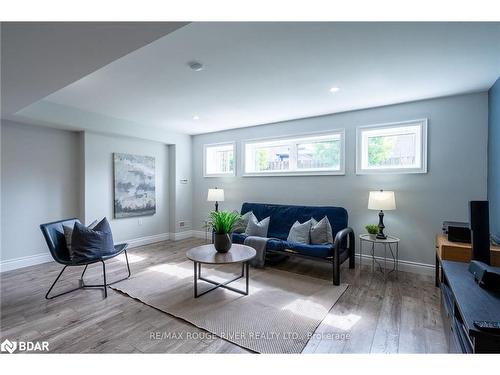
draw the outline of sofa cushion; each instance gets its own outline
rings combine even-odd
[[[283,251],[285,248],[284,243],[285,245],[285,241],[277,239],[269,239],[267,243],[267,247],[265,247],[269,250],[279,251]]]
[[[319,257],[325,258],[326,257],[332,256],[332,245],[317,245],[305,244],[283,241],[281,246],[283,246],[283,250],[288,249],[295,251],[301,254],[310,256]]]
[[[245,233],[248,236],[267,237],[268,233],[268,229],[270,220],[270,216],[265,218],[260,221],[256,218],[256,216],[252,214],[250,217]]]
[[[245,239],[247,236],[243,233],[233,233],[232,236],[232,242],[238,244],[243,244]]]
[[[298,220],[292,226],[287,237],[287,241],[297,243],[310,244],[310,233],[312,222],[313,221],[309,220],[301,224]]]
[[[327,216],[332,228],[332,234],[334,238],[337,232],[347,227],[348,221],[348,215],[346,210],[342,207],[320,206],[306,206],[284,205],[257,203],[243,203],[241,213],[242,214],[252,211],[259,221],[269,216],[270,222],[267,237],[274,237],[286,240],[290,229],[295,221],[304,222],[310,219],[311,217],[319,221],[324,217]]]
[[[331,226],[327,216],[326,216],[318,222],[313,218],[311,219],[312,223],[310,231],[310,244],[324,244],[333,243],[333,236]]]

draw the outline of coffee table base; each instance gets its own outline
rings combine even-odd
[[[248,295],[249,291],[249,262],[242,262],[242,267],[241,274],[234,278],[228,281],[221,283],[211,280],[201,276],[201,263],[197,262],[194,262],[194,297],[197,298],[206,294],[218,288],[224,288],[243,295]],[[227,285],[242,278],[245,277],[246,281],[246,286],[245,290],[241,290]],[[198,294],[198,279],[214,285],[215,286],[211,288]]]

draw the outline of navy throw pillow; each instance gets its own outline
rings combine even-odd
[[[103,256],[108,255],[114,252],[114,244],[111,229],[106,218],[104,218],[92,229],[91,229],[77,222],[75,222],[72,235],[71,243],[73,255],[73,261],[78,263],[101,258]]]

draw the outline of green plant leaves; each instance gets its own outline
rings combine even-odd
[[[211,211],[210,214],[210,222],[213,229],[217,234],[231,233],[234,225],[241,217],[241,215],[233,210],[233,212],[227,211]]]

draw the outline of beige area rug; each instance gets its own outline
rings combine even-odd
[[[187,261],[176,264],[162,264],[151,267],[111,287],[159,310],[185,320],[222,338],[243,347],[259,353],[300,353],[318,326],[348,287],[345,283],[336,287],[328,281],[269,268],[263,269],[250,268],[250,289],[248,297],[220,288],[195,299],[193,295],[193,262]],[[212,268],[203,265],[202,276],[220,282],[230,279],[241,270],[241,266],[229,265]],[[213,285],[200,280],[198,286],[199,294]],[[243,290],[245,286],[244,278],[229,285]]]

